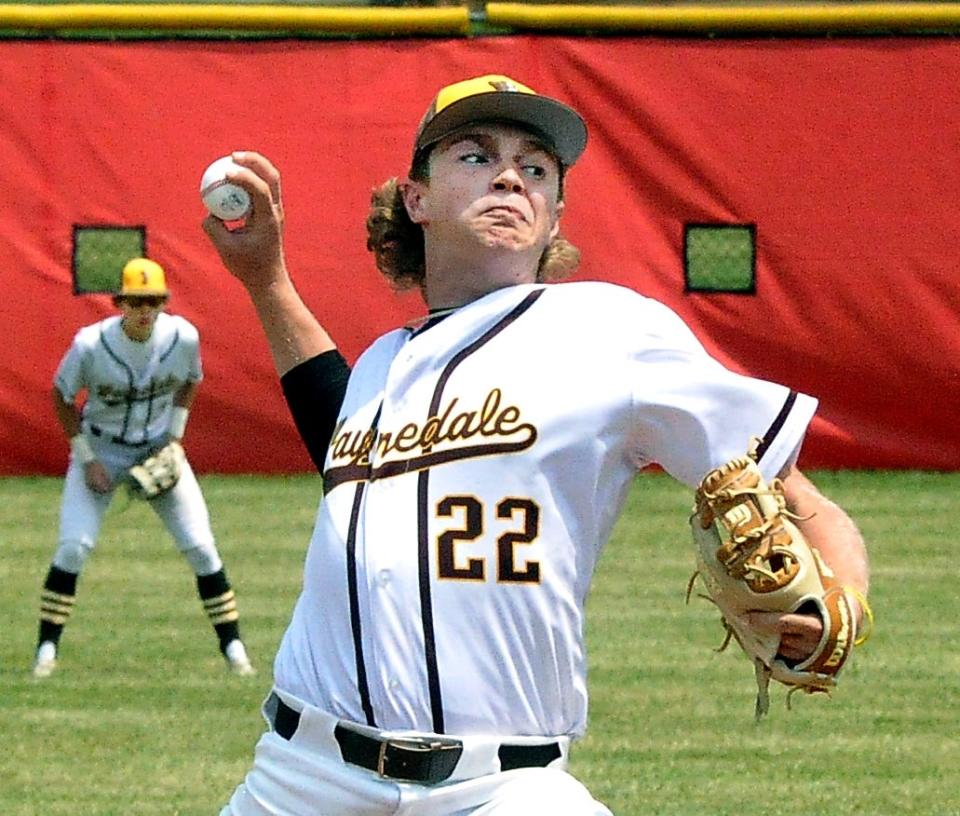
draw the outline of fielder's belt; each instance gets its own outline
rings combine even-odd
[[[463,745],[459,740],[438,735],[376,738],[356,731],[340,723],[333,732],[344,761],[375,772],[382,778],[431,785],[445,781],[452,775],[463,752]],[[498,751],[502,771],[528,767],[545,767],[551,762],[561,757],[562,752],[558,742],[536,745],[520,745],[502,744]],[[267,707],[272,713],[272,729],[285,740],[292,740],[299,726],[301,714],[273,693]]]
[[[88,427],[90,433],[96,437],[107,438],[113,443],[131,447],[142,447],[149,444],[150,440],[143,440],[139,442],[128,441],[122,437],[109,434],[98,426],[90,424]]]

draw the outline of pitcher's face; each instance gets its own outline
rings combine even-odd
[[[540,255],[558,230],[558,222],[563,206],[560,200],[560,165],[546,146],[528,131],[509,125],[479,124],[466,127],[440,142],[432,151],[429,165],[430,179],[425,182],[411,182],[416,194],[406,198],[411,218],[422,225],[428,240],[453,241],[466,247],[473,245],[477,250],[493,248]]]

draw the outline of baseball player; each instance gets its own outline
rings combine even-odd
[[[124,266],[120,291],[112,300],[121,313],[79,330],[57,369],[54,380],[53,399],[56,415],[70,443],[71,454],[62,499],[58,545],[43,586],[37,651],[32,675],[45,679],[55,670],[62,631],[74,610],[79,576],[96,543],[104,513],[128,469],[165,442],[183,438],[192,402],[202,377],[198,331],[186,319],[163,312],[169,296],[163,268],[154,261],[138,257]],[[180,477],[173,489],[150,502],[195,574],[199,596],[219,640],[221,651],[234,674],[249,675],[254,671],[240,636],[236,600],[214,540],[204,496],[189,464],[184,461]],[[76,399],[85,390],[86,399],[81,410]]]
[[[233,233],[211,216],[203,224],[226,266],[247,288],[265,330],[295,420],[324,477],[324,493],[306,561],[303,588],[274,664],[274,687],[262,709],[269,726],[258,745],[254,765],[220,816],[376,814],[514,816],[542,813],[589,816],[611,813],[566,771],[570,744],[586,730],[587,706],[584,604],[594,569],[636,472],[655,462],[691,488],[712,468],[745,450],[752,436],[764,438],[759,464],[768,478],[782,474],[788,497],[802,517],[805,531],[845,582],[866,594],[867,561],[860,535],[846,514],[821,495],[793,464],[817,401],[784,386],[737,375],[713,360],[672,310],[625,288],[600,282],[552,283],[575,270],[579,253],[559,235],[564,177],[586,147],[587,129],[576,111],[504,76],[484,76],[442,88],[417,130],[409,176],[376,189],[367,226],[378,267],[395,285],[420,288],[429,310],[424,319],[377,338],[349,372],[331,339],[300,299],[283,262],[279,173],[257,153],[233,154],[242,167],[229,177],[250,191],[254,204],[246,225]],[[781,654],[795,659],[813,651],[822,626],[815,616],[770,614],[756,623],[781,633]]]

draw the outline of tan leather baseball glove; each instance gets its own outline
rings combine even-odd
[[[185,459],[184,448],[177,441],[171,441],[128,470],[128,481],[132,495],[145,500],[152,500],[164,494],[173,488],[179,479]]]
[[[768,685],[771,678],[789,687],[790,691],[827,692],[836,684],[837,675],[847,662],[857,639],[855,603],[862,598],[840,585],[816,549],[811,547],[792,520],[798,518],[787,509],[782,485],[778,479],[767,485],[752,454],[734,459],[706,475],[698,487],[690,520],[698,568],[688,586],[688,601],[698,575],[707,589],[705,597],[719,608],[727,635],[721,650],[734,638],[754,663],[758,688],[756,717],[764,716],[769,707]],[[745,613],[751,611],[816,614],[823,620],[823,634],[815,652],[802,662],[791,662],[778,653],[780,635],[757,632],[751,628]]]

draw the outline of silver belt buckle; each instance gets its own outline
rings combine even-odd
[[[430,753],[440,751],[445,751],[462,749],[462,744],[457,740],[443,740],[414,737],[409,738],[391,738],[380,741],[376,773],[382,778],[387,778],[385,766],[388,748],[394,748],[401,751]]]

